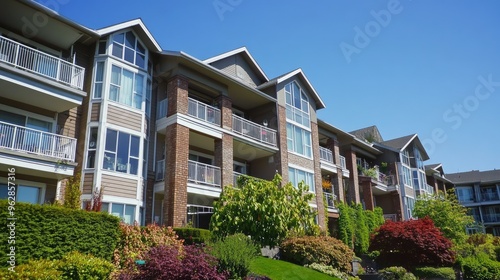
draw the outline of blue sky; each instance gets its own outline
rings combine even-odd
[[[271,78],[301,67],[328,107],[319,111],[319,117],[346,131],[373,125],[377,125],[385,140],[416,133],[420,136],[431,158],[427,163],[442,163],[446,173],[500,168],[500,44],[500,1],[415,1],[407,0],[353,1],[262,1],[258,0],[158,1],[143,1],[139,6],[136,0],[113,1],[39,0],[64,16],[93,29],[97,29],[135,18],[141,18],[164,50],[181,50],[201,60],[245,45],[265,72]]]

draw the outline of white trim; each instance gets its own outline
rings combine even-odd
[[[203,195],[211,197],[220,197],[220,194],[222,190],[221,188],[194,184],[188,182],[187,187],[187,193],[190,193]]]
[[[151,42],[155,47],[157,52],[161,52],[162,50],[160,46],[156,41],[152,35],[144,24],[141,19],[136,19],[114,25],[110,26],[111,27],[103,28],[95,31],[101,36],[104,36],[121,30],[124,29],[130,28],[137,25],[143,30],[145,34]]]
[[[258,70],[263,77],[265,78],[266,82],[270,80],[269,79],[262,69],[260,67],[258,64],[247,49],[246,47],[243,47],[236,49],[219,55],[214,57],[203,60],[203,62],[209,64],[216,61],[235,55],[235,54],[244,53],[249,57],[253,64]]]
[[[306,172],[311,173],[314,175],[315,174],[314,170],[303,167],[302,166],[291,163],[290,164],[289,162],[288,167],[292,167],[292,168],[301,170]]]
[[[27,157],[22,157],[22,154],[19,154],[19,157],[14,156],[4,153],[0,155],[3,165],[13,166],[44,172],[66,176],[73,176],[74,166],[70,165],[64,165],[61,169],[61,166],[56,162],[44,161],[40,159],[31,158]]]
[[[40,120],[51,123],[52,125],[52,131],[49,132],[57,134],[59,133],[56,130],[57,126],[57,122],[54,118],[43,115],[38,114],[28,111],[21,109],[15,108],[7,105],[1,104],[0,105],[0,110],[2,110],[11,113]],[[23,126],[26,127],[26,118]]]
[[[143,206],[143,202],[141,200],[137,199],[127,198],[109,195],[105,195],[104,193],[103,197],[102,202],[114,203],[129,204],[127,205]]]

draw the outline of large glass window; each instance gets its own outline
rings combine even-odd
[[[309,191],[311,192],[315,192],[314,175],[313,173],[310,173],[306,171],[290,167],[289,168],[289,179],[293,186],[297,187],[299,183],[303,181],[308,187],[309,185]]]
[[[104,155],[103,168],[114,171],[136,175],[138,174],[139,153],[140,143],[140,138],[123,132],[107,129],[106,136],[105,154]]]
[[[87,162],[86,167],[89,168],[95,168],[95,160],[97,143],[98,137],[97,139],[98,128],[96,127],[91,127],[89,132],[88,145],[87,152],[88,150],[87,157]]]
[[[144,75],[138,74],[119,67],[113,64],[112,69],[110,85],[110,92],[109,99],[126,105],[141,109],[144,87]]]
[[[139,41],[136,37],[133,32],[129,31],[128,32],[120,33],[113,35],[113,44],[112,55],[116,57],[120,58],[137,66],[145,69],[145,61],[146,49]]]
[[[474,195],[473,188],[471,187],[457,187],[456,190],[456,192],[459,202],[473,202],[474,200]]]
[[[104,69],[104,62],[102,61],[96,63],[95,77],[94,86],[94,95],[93,95],[95,99],[100,99],[102,96],[103,85]]]
[[[408,219],[414,218],[413,217],[413,215],[412,215],[414,207],[415,201],[413,198],[405,197],[407,215]]]
[[[102,212],[107,212],[113,215],[118,217],[125,223],[129,224],[133,224],[135,221],[135,212],[136,206],[132,205],[123,204],[119,203],[103,203],[103,207],[101,209]]]
[[[312,157],[311,134],[310,132],[302,128],[287,122],[287,140],[288,150],[310,158]]]
[[[406,150],[401,154],[402,156],[402,160],[403,164],[407,164],[405,165],[410,166],[410,159],[408,150]]]
[[[310,127],[309,102],[307,95],[304,92],[298,85],[295,81],[286,85],[285,86],[285,97],[287,106],[286,107],[286,111],[287,119],[298,123],[307,127]]]
[[[41,189],[38,187],[22,185],[17,184],[19,185],[16,185],[16,202],[25,202],[34,204],[38,204],[40,201]],[[8,197],[8,184],[0,183],[0,199],[7,199]]]
[[[412,176],[411,171],[409,167],[403,165],[402,167],[403,171],[403,181],[405,185],[412,187]]]

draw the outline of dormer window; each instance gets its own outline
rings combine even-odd
[[[146,58],[146,50],[144,46],[140,42],[131,30],[127,32],[120,33],[113,35],[113,40],[112,55],[116,57],[120,58],[137,66],[141,68],[145,68]]]

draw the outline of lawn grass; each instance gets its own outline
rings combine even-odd
[[[275,260],[263,257],[258,257],[253,260],[250,265],[250,271],[253,273],[267,276],[273,280],[307,280],[311,279],[318,280],[334,280],[339,278],[332,277],[314,270],[290,263],[285,261]]]

